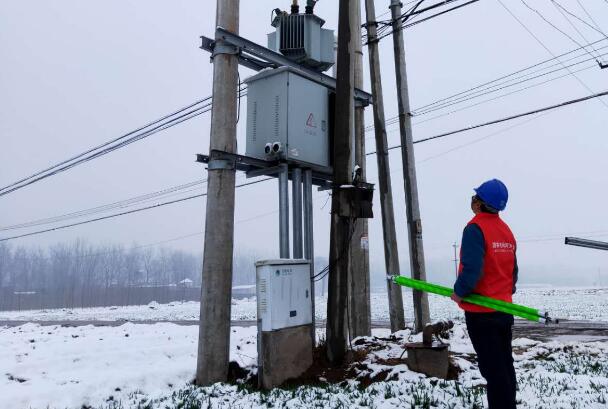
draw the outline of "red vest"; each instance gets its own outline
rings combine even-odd
[[[467,224],[476,224],[482,231],[485,243],[485,252],[482,275],[473,292],[482,295],[505,301],[512,302],[513,275],[515,259],[516,242],[512,232],[505,222],[501,220],[498,214],[479,213]],[[473,312],[491,312],[495,310],[463,302],[459,304],[463,310]],[[459,273],[464,268],[460,263]]]

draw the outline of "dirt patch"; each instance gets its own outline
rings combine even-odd
[[[374,383],[397,379],[399,372],[404,370],[403,366],[407,365],[405,354],[399,354],[400,348],[406,340],[392,335],[388,337],[363,337],[353,341],[352,349],[348,351],[342,364],[332,366],[327,358],[326,346],[324,342],[313,348],[313,363],[309,369],[299,377],[285,381],[280,387],[290,389],[304,385],[317,386],[324,386],[328,384],[338,384],[355,379],[360,382],[361,388],[366,388]],[[230,362],[229,373],[230,382],[251,389],[257,390],[257,373],[247,368],[242,368],[235,362]],[[456,380],[462,371],[453,361],[454,355],[450,354],[449,366],[447,380]]]

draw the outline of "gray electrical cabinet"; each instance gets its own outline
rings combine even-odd
[[[297,75],[291,67],[282,67],[277,69],[267,69],[245,80],[248,86],[247,97],[247,114],[246,155],[268,160],[280,159],[315,167],[330,167],[329,94],[328,88]]]

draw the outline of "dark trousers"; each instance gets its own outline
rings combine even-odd
[[[465,312],[467,330],[477,355],[478,364],[481,375],[487,380],[487,396],[489,409],[516,409],[516,389],[517,385],[512,354],[512,334],[513,316],[502,312],[484,313],[477,313]]]

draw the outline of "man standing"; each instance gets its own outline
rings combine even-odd
[[[512,302],[512,295],[515,291],[518,270],[516,258],[516,241],[509,227],[499,216],[498,212],[505,209],[508,198],[507,188],[500,180],[492,179],[484,183],[475,190],[476,194],[472,197],[471,208],[475,215],[465,228],[462,237],[459,275],[455,283],[452,298],[465,312],[467,330],[478,358],[479,370],[487,382],[487,396],[489,409],[516,409],[516,379],[512,354],[512,334],[513,316],[508,314],[463,302],[462,298],[473,293],[505,301]]]

